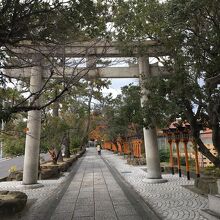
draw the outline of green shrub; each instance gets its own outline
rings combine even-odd
[[[169,156],[169,151],[168,151],[164,149],[161,149],[159,150],[160,162],[169,162],[170,154]]]
[[[78,150],[79,148],[80,150],[81,142],[81,138],[78,136],[72,136],[70,140],[70,152],[73,153],[77,152]]]
[[[5,124],[5,132],[1,133],[0,137],[3,142],[3,152],[4,156],[17,156],[22,155],[24,154],[25,144],[25,139],[26,133],[25,135],[24,129],[26,126],[25,122],[23,122],[21,118],[18,117],[18,119],[12,120],[9,122]]]
[[[79,152],[80,150],[80,148],[75,148],[71,150],[71,154],[75,154]]]
[[[24,137],[8,136],[9,137],[5,138],[3,144],[4,142],[3,152],[5,156],[17,156],[22,155],[24,154],[25,146],[25,141]]]
[[[213,166],[208,166],[210,167],[206,167],[202,169],[202,171],[205,175],[217,177],[219,178],[220,176],[220,168],[217,168]]]

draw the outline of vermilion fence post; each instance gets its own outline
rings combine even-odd
[[[167,137],[169,145],[170,153],[170,158],[169,160],[171,172],[174,176],[174,166],[173,155],[172,140],[172,134],[173,133],[169,132],[167,133]]]
[[[188,155],[187,144],[189,139],[188,138],[186,133],[183,133],[183,140],[184,146],[185,160],[186,165],[187,179],[190,180],[190,171],[189,162]]]
[[[176,139],[175,142],[176,146],[177,158],[178,169],[179,177],[181,177],[181,166],[180,159],[179,144],[180,140]]]
[[[173,154],[172,144],[172,140],[169,140],[168,143],[169,143],[170,153],[170,164],[171,172],[174,176],[174,167]]]

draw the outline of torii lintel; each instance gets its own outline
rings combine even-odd
[[[103,57],[135,57],[142,53],[143,53],[150,57],[154,57],[167,55],[164,50],[162,46],[156,41],[151,40],[147,40],[141,43],[137,42],[133,42],[127,46],[131,46],[132,50],[124,51],[122,44],[118,42],[100,41],[82,42],[78,42],[63,44],[33,44],[26,42],[21,43],[13,47],[10,47],[10,51],[21,56],[30,56],[36,54],[41,54],[53,57],[73,57],[71,58],[78,57],[90,56]]]

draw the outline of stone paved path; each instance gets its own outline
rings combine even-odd
[[[26,207],[29,207],[26,209],[21,213],[16,214],[16,215],[4,217],[0,216],[0,220],[28,220],[43,219],[40,217],[43,217],[44,213],[42,212],[48,212],[48,210],[42,210],[42,204],[46,202],[47,200],[50,202],[55,193],[59,191],[61,187],[61,184],[64,184],[67,178],[66,178],[69,173],[65,173],[63,177],[62,177],[57,180],[39,180],[38,182],[44,185],[44,187],[33,189],[22,189],[18,186],[20,186],[22,182],[20,181],[12,181],[0,182],[0,190],[19,191],[26,193],[28,197],[28,201]]]
[[[199,210],[207,207],[207,198],[202,197],[186,189],[181,185],[193,185],[193,180],[187,182],[186,178],[180,178],[176,175],[163,175],[163,178],[169,179],[167,183],[159,184],[148,184],[142,181],[146,176],[146,172],[141,169],[141,167],[136,167],[126,164],[126,160],[121,156],[116,155],[108,151],[102,151],[102,157],[98,156],[95,149],[89,148],[85,157],[79,159],[79,162],[74,165],[71,172],[65,177],[63,177],[58,180],[52,180],[38,181],[44,184],[44,187],[32,190],[23,190],[28,196],[30,202],[35,201],[31,207],[25,212],[11,218],[3,218],[0,215],[0,219],[5,220],[77,220],[99,220],[103,219],[108,220],[137,220],[141,219],[148,220],[155,220],[149,211],[150,206],[162,219],[171,220],[202,220],[206,219],[200,214]],[[22,184],[19,182],[2,182],[0,185],[1,190],[18,190],[17,185]],[[139,208],[143,203],[141,199],[130,196],[130,189],[135,195],[140,194],[148,205],[148,212],[144,212],[146,207]],[[118,181],[120,175],[132,186],[135,191],[126,186],[123,179]],[[107,160],[108,167],[102,159]],[[130,199],[135,198],[135,200]]]
[[[182,186],[185,185],[193,185],[193,180],[188,181],[185,177],[179,178],[178,175],[172,175],[168,174],[162,176],[169,181],[167,183],[157,184],[149,184],[142,181],[146,176],[146,172],[139,167],[137,167],[126,164],[126,160],[121,156],[116,155],[111,152],[103,150],[102,153],[102,157],[106,159],[110,165],[116,168],[125,179],[125,180],[131,184],[134,188],[145,200],[161,217],[162,219],[171,220],[202,220],[207,219],[200,214],[199,210],[207,208],[208,204],[208,199],[190,191]]]
[[[78,170],[64,195],[60,201],[53,214],[51,217],[51,220],[109,220],[129,220],[150,219],[148,218],[141,218],[136,209],[132,205],[114,178],[104,162],[101,158],[97,153],[95,149],[89,148],[87,152],[86,156],[83,160]]]

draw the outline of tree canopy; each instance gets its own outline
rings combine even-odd
[[[126,42],[133,41],[139,42],[140,52],[145,50],[141,41],[148,39],[156,40],[164,49],[166,57],[158,57],[158,59],[170,72],[170,76],[153,78],[146,83],[146,88],[150,91],[144,110],[146,120],[149,124],[152,120],[158,125],[162,124],[167,126],[175,117],[181,117],[190,123],[193,137],[199,147],[199,151],[201,152],[217,166],[220,166],[220,160],[208,150],[200,138],[200,131],[203,127],[212,129],[212,136],[213,144],[219,155],[220,152],[220,90],[219,86],[220,80],[220,9],[220,2],[216,0],[212,1],[204,0],[169,0],[162,3],[156,0],[152,1],[133,0],[131,1],[118,1],[119,6],[115,11],[115,19],[116,37],[123,42],[126,48],[128,47]],[[121,17],[126,17],[126,22],[121,23]]]
[[[139,86],[131,85],[125,86],[121,89],[122,94],[117,96],[115,99],[112,99],[103,106],[103,122],[106,127],[103,131],[106,135],[106,139],[112,142],[117,146],[117,142],[121,139],[123,141],[127,140],[127,138],[134,136],[142,137],[142,118],[140,102],[140,90]]]
[[[99,1],[95,3],[91,0],[77,1],[71,0],[63,2],[55,0],[51,1],[43,0],[38,1],[34,0],[27,0],[21,1],[17,0],[7,1],[2,0],[0,4],[0,66],[1,70],[0,81],[0,88],[1,92],[0,103],[0,117],[5,121],[9,120],[13,113],[45,108],[54,102],[66,93],[72,86],[76,85],[81,78],[76,73],[76,68],[80,65],[85,65],[84,54],[79,60],[72,60],[64,55],[61,59],[55,56],[53,51],[59,44],[64,46],[76,41],[82,41],[100,39],[106,35],[106,5]],[[45,80],[40,91],[36,94],[31,93],[29,89],[29,80],[21,78],[15,80],[10,76],[8,76],[5,70],[14,68],[21,69],[25,67],[32,67],[39,65],[39,61],[42,66],[45,65],[50,66],[50,76]],[[50,45],[52,49],[50,54],[44,54],[44,51],[40,49],[37,51],[40,56],[37,65],[32,56],[24,56],[24,54],[16,52],[12,49],[20,47],[21,44],[25,47],[34,47],[42,45]],[[53,98],[47,100],[39,106],[35,106],[29,100],[34,97],[41,97],[43,93],[51,90],[51,89],[60,83],[60,89]],[[9,85],[17,95],[13,97],[13,101],[8,102],[4,94],[8,92]],[[65,66],[72,64],[72,76],[68,78],[64,76]],[[61,67],[60,74],[60,78],[56,80],[51,80],[57,67]],[[86,67],[84,69],[86,75],[90,68]]]

